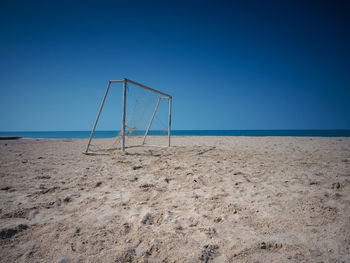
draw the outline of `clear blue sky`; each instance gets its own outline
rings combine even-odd
[[[143,83],[173,95],[173,129],[350,129],[350,1],[342,1],[20,1],[8,0],[0,3],[0,71],[1,111],[0,131],[81,130],[91,130],[101,100],[108,80],[126,77]]]

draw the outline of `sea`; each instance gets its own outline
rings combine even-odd
[[[171,136],[250,136],[254,137],[275,136],[285,136],[308,137],[350,137],[350,130],[171,130]],[[11,132],[0,132],[0,137],[15,137],[38,138],[66,139],[81,138],[89,138],[91,131],[15,131]],[[94,138],[111,138],[118,135],[120,131],[95,131]],[[150,131],[148,135],[162,135],[167,136],[167,133],[163,131]],[[144,131],[137,131],[136,135],[140,135],[144,134]]]

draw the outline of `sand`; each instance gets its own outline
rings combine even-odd
[[[81,154],[88,141],[83,139],[65,140],[38,139],[0,140],[0,262],[270,262],[350,262],[350,138],[243,137],[173,137],[173,148],[129,148],[129,154],[118,153],[107,156],[89,156]]]

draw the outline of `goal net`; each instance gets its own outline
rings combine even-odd
[[[85,154],[106,154],[119,150],[123,151],[128,148],[135,147],[148,146],[163,147],[170,146],[171,108],[172,97],[169,95],[136,82],[126,79],[122,80],[110,81],[109,82],[90,136]]]

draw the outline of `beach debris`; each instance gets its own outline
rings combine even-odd
[[[154,187],[154,184],[145,183],[145,184],[140,185],[140,189],[141,188],[147,191],[148,190],[153,187]]]
[[[79,236],[81,230],[79,229],[81,228],[77,228],[74,234],[74,236]]]
[[[213,260],[215,256],[216,252],[216,251],[219,247],[219,246],[215,244],[211,244],[209,245],[205,245],[202,249],[202,250],[201,254],[199,258],[200,261],[209,262],[209,260]]]
[[[190,224],[189,227],[196,227],[198,224],[198,222],[197,222]]]
[[[152,224],[152,220],[151,215],[150,213],[146,213],[146,214],[141,221],[142,224],[147,224],[151,225]]]
[[[214,222],[218,223],[222,221],[222,217],[216,217],[214,220]]]
[[[332,184],[332,189],[339,189],[340,187],[340,183],[338,182]]]
[[[44,157],[40,156],[36,159],[46,159]]]
[[[15,229],[5,229],[7,230],[2,230],[0,233],[0,238],[3,239],[10,238],[16,234],[17,232],[17,230]]]
[[[63,201],[65,203],[69,203],[71,201],[71,197],[68,196],[64,198]]]
[[[22,163],[24,163],[24,164],[29,162],[27,161],[29,160],[24,159],[23,161],[22,159]]]
[[[208,149],[202,151],[197,154],[200,155],[201,155],[217,148],[214,146],[212,147],[211,147]]]
[[[75,244],[73,243],[71,243],[71,249],[74,253],[76,251],[75,246]]]
[[[11,187],[7,186],[0,189],[0,190],[5,191],[11,190],[10,189],[10,188]]]
[[[182,229],[184,228],[180,225],[177,225],[175,228],[175,230],[180,231],[184,230]]]
[[[143,166],[133,166],[132,168],[133,170],[137,170],[143,168]]]
[[[49,179],[52,177],[45,175],[41,176],[38,176],[34,178],[36,179]]]
[[[281,243],[277,243],[275,240],[271,240],[267,242],[262,242],[259,244],[259,248],[262,249],[268,249],[281,248],[283,247]]]
[[[4,229],[0,231],[0,238],[3,239],[11,238],[12,237],[18,233],[24,230],[28,229],[28,225],[24,224],[19,224],[18,226],[14,228]]]
[[[95,188],[101,186],[102,184],[102,182],[100,181],[96,183]]]
[[[317,185],[319,183],[315,181],[311,181],[310,184],[311,185]]]
[[[266,242],[261,242],[259,246],[261,250],[262,249],[267,249],[267,245]]]
[[[167,183],[169,183],[169,179],[167,178],[166,178],[163,180]]]

